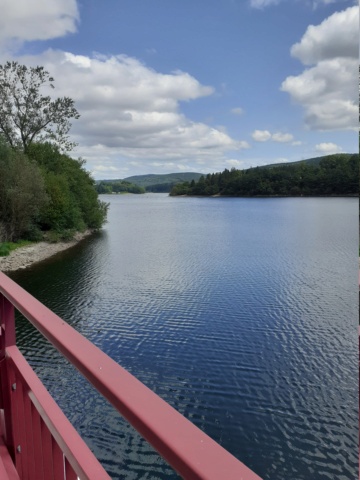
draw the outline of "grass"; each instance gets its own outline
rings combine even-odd
[[[44,239],[46,241],[50,243],[57,243],[61,241],[71,241],[74,237],[76,230],[72,229],[68,229],[59,232],[57,231],[48,231],[43,237],[42,234],[40,240]],[[12,251],[18,248],[29,245],[37,243],[37,241],[31,240],[20,240],[16,242],[0,242],[0,257],[8,256]]]
[[[7,256],[11,253],[10,252],[18,248],[28,245],[33,244],[34,242],[27,240],[21,240],[17,242],[6,242],[0,243],[0,257],[3,256]]]

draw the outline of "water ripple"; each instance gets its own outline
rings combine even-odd
[[[13,275],[15,279],[123,366],[265,479],[288,480],[328,479],[351,480],[357,477],[358,424],[357,405],[357,341],[356,334],[357,270],[354,254],[357,250],[357,199],[175,199],[154,195],[111,197],[110,221],[105,230],[57,258]],[[114,479],[170,479],[178,477],[133,429],[25,322],[18,318],[18,343],[34,368]]]

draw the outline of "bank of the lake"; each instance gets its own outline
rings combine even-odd
[[[74,238],[68,241],[62,241],[54,243],[51,243],[43,241],[20,247],[10,252],[9,256],[0,257],[0,271],[6,272],[10,272],[27,268],[33,264],[47,259],[58,253],[68,249],[74,246],[79,242],[93,233],[90,229],[84,232],[79,232],[74,235]]]

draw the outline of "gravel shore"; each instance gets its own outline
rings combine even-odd
[[[80,241],[92,233],[90,230],[83,233],[77,233],[72,241],[53,243],[41,242],[19,248],[11,252],[9,256],[4,257],[0,257],[0,271],[7,272],[26,268],[36,262],[38,262],[46,259],[57,253],[72,247]]]

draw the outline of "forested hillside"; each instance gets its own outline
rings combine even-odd
[[[96,187],[98,194],[109,193],[143,193],[148,192],[169,193],[175,185],[187,181],[198,180],[202,175],[201,173],[189,172],[185,172],[181,173],[138,175],[116,180],[102,180],[97,182]]]
[[[275,164],[271,166],[251,168],[246,170],[226,169],[220,173],[209,174],[200,178],[198,182],[186,182],[175,186],[169,195],[199,195],[208,196],[215,195],[238,196],[299,196],[322,195],[357,195],[359,188],[359,154],[337,154],[322,157],[314,161],[308,162],[304,161],[285,164]]]
[[[166,193],[170,192],[175,185],[185,182],[196,181],[201,177],[202,173],[190,172],[180,172],[182,173],[159,174],[154,174],[140,175],[128,177],[123,180],[127,181],[144,188],[148,192],[166,192]]]

